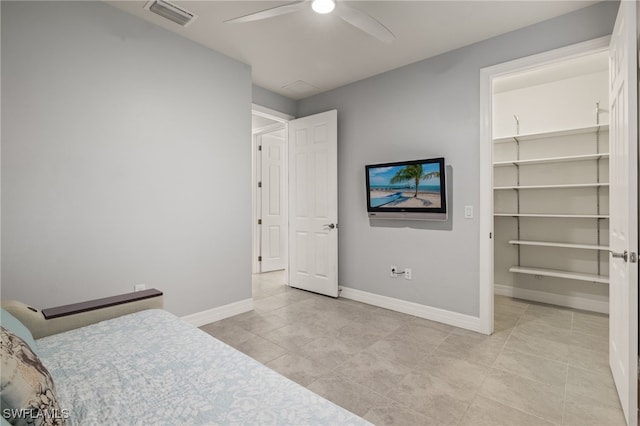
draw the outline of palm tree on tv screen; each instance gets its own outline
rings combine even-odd
[[[417,197],[418,193],[418,188],[420,180],[425,180],[434,177],[439,177],[441,172],[437,171],[430,172],[423,174],[423,169],[422,164],[414,164],[412,165],[408,165],[399,170],[390,180],[390,184],[400,183],[413,180],[415,183],[415,192],[414,197]]]

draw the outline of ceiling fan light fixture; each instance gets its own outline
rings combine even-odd
[[[311,5],[313,10],[317,13],[321,14],[325,14],[329,13],[333,11],[336,5],[334,0],[313,0]]]

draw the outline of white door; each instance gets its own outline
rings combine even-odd
[[[638,136],[636,22],[636,5],[634,1],[621,1],[610,45],[610,150],[610,247],[612,252],[610,258],[610,365],[623,410],[629,426],[637,424],[637,410],[638,302],[638,265],[635,257],[638,250],[637,168],[638,156]]]
[[[285,269],[286,263],[286,246],[287,242],[286,221],[286,182],[285,167],[286,163],[284,129],[261,135],[261,191],[261,223],[260,227],[261,233],[261,272],[266,272]]]
[[[338,262],[337,193],[337,110],[330,111],[294,120],[289,123],[289,254],[289,285],[298,288],[334,297],[338,297],[338,284],[337,280]]]

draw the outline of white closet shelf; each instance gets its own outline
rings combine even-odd
[[[608,284],[609,282],[609,277],[595,274],[590,274],[559,270],[525,267],[517,266],[513,266],[508,270],[511,272],[532,275],[536,275],[553,277],[570,279],[584,281],[594,282]]]
[[[496,167],[523,165],[527,165],[562,162],[574,162],[581,161],[598,160],[604,158],[609,158],[609,153],[603,153],[599,154],[592,154],[568,156],[563,156],[533,159],[515,160],[494,162],[493,165]]]
[[[556,242],[538,241],[516,240],[510,240],[509,243],[515,245],[519,245],[540,246],[547,247],[570,248],[576,249],[597,250],[608,251],[609,247],[607,246],[588,244],[560,243]]]
[[[494,216],[499,217],[530,217],[553,218],[591,218],[608,219],[610,215],[606,215],[586,214],[588,215],[582,214],[540,214],[518,213],[494,213]]]
[[[610,125],[606,124],[602,124],[600,125],[581,127],[576,127],[554,131],[530,133],[526,134],[512,135],[505,137],[496,138],[492,141],[495,143],[502,143],[520,141],[532,140],[556,137],[560,137],[572,135],[593,133],[595,134],[601,131],[608,131]]]
[[[585,184],[567,184],[545,185],[536,185],[514,186],[506,186],[494,187],[494,190],[523,189],[551,189],[574,188],[578,188],[601,187],[608,187],[610,183],[587,183]]]

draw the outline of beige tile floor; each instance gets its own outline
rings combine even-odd
[[[612,426],[625,424],[607,362],[608,317],[601,315],[565,309],[496,296],[495,307],[495,334],[487,336],[442,324],[344,299],[333,299],[283,286],[281,272],[254,276],[254,311],[203,326],[203,330],[322,396],[377,425],[587,425]]]

